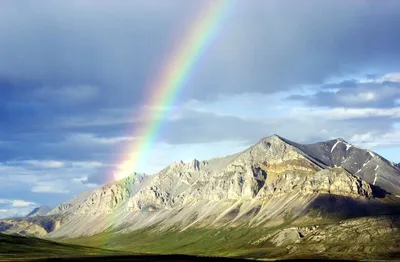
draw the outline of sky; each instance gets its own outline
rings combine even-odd
[[[198,60],[175,103],[170,107],[146,104],[146,97],[152,92],[150,83],[160,74],[174,50],[181,42],[200,12],[218,0],[189,1],[185,0],[80,1],[6,1],[0,1],[0,218],[25,215],[38,205],[55,206],[86,190],[92,190],[109,180],[113,171],[118,169],[125,153],[143,138],[135,136],[135,132],[144,122],[142,110],[157,110],[165,113],[157,138],[151,145],[149,156],[135,171],[153,174],[175,161],[201,160],[238,152],[257,142],[263,137],[275,134],[300,143],[310,143],[339,138],[358,146],[371,149],[393,162],[400,162],[400,30],[400,1],[373,1],[326,0],[282,1],[249,0],[236,2],[220,25],[220,30]]]

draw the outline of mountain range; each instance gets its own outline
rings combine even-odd
[[[400,238],[396,232],[400,226],[399,220],[400,190],[400,167],[371,151],[354,146],[340,138],[306,145],[296,143],[276,135],[262,139],[255,145],[239,153],[205,161],[194,160],[188,163],[177,161],[153,176],[135,173],[121,180],[110,183],[92,191],[84,192],[68,202],[60,204],[52,210],[38,210],[24,218],[0,220],[0,233],[34,236],[52,239],[67,239],[73,243],[77,239],[85,239],[94,246],[103,247],[105,242],[109,247],[140,248],[139,244],[134,247],[135,235],[139,241],[150,237],[148,231],[163,237],[178,236],[172,241],[184,241],[188,233],[202,235],[210,244],[218,245],[219,250],[208,254],[218,254],[231,255],[236,252],[247,252],[248,257],[270,252],[269,257],[296,255],[301,253],[318,254],[326,252],[348,254],[352,250],[357,254],[370,256],[386,254],[396,254],[400,249]],[[173,249],[163,244],[162,252],[144,245],[138,251],[149,252],[184,253],[188,245],[194,247],[186,253],[196,252],[200,242],[181,242],[185,248]],[[234,232],[243,232],[247,232],[233,242],[219,242],[218,234],[228,240]],[[113,234],[107,240],[97,241],[103,234]],[[117,236],[131,235],[130,242],[126,242]],[[151,238],[155,247],[161,239]],[[236,243],[240,248],[233,252]]]

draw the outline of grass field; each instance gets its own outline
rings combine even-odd
[[[103,247],[109,249],[121,250],[136,253],[169,254],[193,254],[207,256],[239,257],[256,258],[264,257],[265,252],[272,254],[280,255],[276,248],[272,246],[261,247],[256,247],[249,244],[254,238],[261,237],[267,233],[266,230],[262,230],[254,229],[236,229],[232,230],[210,229],[190,229],[182,232],[170,230],[161,233],[154,229],[141,230],[126,234],[104,233],[95,236],[84,238],[65,240],[66,243],[83,244],[95,247]]]
[[[154,228],[146,229],[124,234],[108,233],[104,233],[89,237],[74,239],[62,240],[64,243],[84,245],[95,247],[101,247],[113,250],[120,250],[135,253],[158,254],[184,254],[206,256],[212,256],[253,259],[260,259],[289,258],[288,251],[285,247],[277,247],[269,242],[260,243],[256,245],[253,243],[255,239],[259,239],[277,230],[287,226],[283,225],[279,227],[269,228],[237,228],[213,229],[197,228],[189,229],[182,232],[178,230],[172,230],[160,232]],[[311,254],[304,254],[304,257],[309,257]],[[326,258],[322,254],[319,258]]]
[[[269,241],[255,241],[287,227],[287,225],[271,228],[258,227],[254,228],[245,227],[212,229],[208,228],[192,228],[184,231],[170,230],[161,232],[154,228],[125,233],[104,233],[89,237],[75,239],[61,240],[65,243],[84,245],[134,253],[159,254],[180,254],[255,259],[283,259],[304,258],[361,260],[366,259],[390,259],[399,258],[399,254],[395,254],[390,246],[395,246],[400,240],[400,236],[397,231],[383,234],[380,238],[360,240],[360,236],[368,236],[369,224],[365,224],[362,228],[354,229],[346,227],[338,227],[329,223],[320,223],[318,230],[326,232],[326,238],[323,242],[304,240],[298,243],[289,244],[290,248],[296,247],[296,252],[290,252],[286,245],[277,246]]]
[[[96,256],[121,255],[127,254],[127,252],[120,252],[91,247],[79,246],[71,244],[59,243],[36,238],[25,237],[4,235],[5,234],[0,234],[0,260],[20,259],[29,258],[41,258],[64,257]]]

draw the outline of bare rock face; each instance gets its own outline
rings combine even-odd
[[[340,139],[309,145],[300,145],[275,135],[263,139],[257,144],[242,152],[222,158],[215,158],[208,161],[175,162],[155,175],[149,176],[134,174],[124,179],[106,185],[91,192],[85,192],[66,203],[60,205],[49,213],[50,217],[61,217],[59,224],[48,236],[53,237],[72,237],[95,234],[111,228],[124,232],[157,225],[162,229],[179,227],[183,230],[191,227],[246,226],[265,226],[282,224],[285,220],[306,217],[313,202],[325,195],[346,198],[342,204],[346,205],[349,199],[358,199],[364,202],[375,202],[380,200],[374,198],[374,193],[377,188],[384,192],[383,196],[387,193],[397,194],[399,192],[400,170],[378,155],[367,150],[359,149]],[[346,208],[346,214],[357,213],[358,209]]]
[[[278,232],[278,233],[273,236],[272,237],[270,241],[276,246],[280,247],[281,246],[288,245],[301,242],[300,241],[300,235],[297,229],[298,228],[288,228]]]
[[[136,193],[138,184],[142,183],[145,178],[143,174],[137,174],[135,173],[122,180],[105,185],[91,192],[85,192],[66,204],[62,204],[52,211],[50,214],[61,214],[92,215],[96,215],[104,213],[112,213],[117,208],[126,202],[132,194]]]
[[[272,184],[263,188],[263,192],[259,194],[260,199],[266,197],[269,195],[286,194],[295,191],[300,191],[304,194],[312,194],[319,193],[355,197],[372,197],[372,190],[369,184],[350,174],[342,168],[336,168],[334,169],[325,169],[308,176],[300,176],[294,172],[288,172],[283,175],[278,177]]]

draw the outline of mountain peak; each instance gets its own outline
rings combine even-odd
[[[342,138],[338,137],[340,138],[336,138],[336,141],[343,142],[343,143],[347,143],[347,141],[346,141]]]
[[[280,136],[276,134],[274,134],[269,136],[268,136],[261,139],[260,138],[260,142],[266,142],[281,141],[286,142],[286,140]]]
[[[51,210],[52,209],[48,206],[45,205],[38,207],[31,211],[27,216],[27,217],[44,216],[48,214]]]
[[[189,162],[186,162],[182,160],[176,161],[171,164],[171,167],[184,167],[194,169],[199,169],[202,162],[196,159],[194,159]]]

